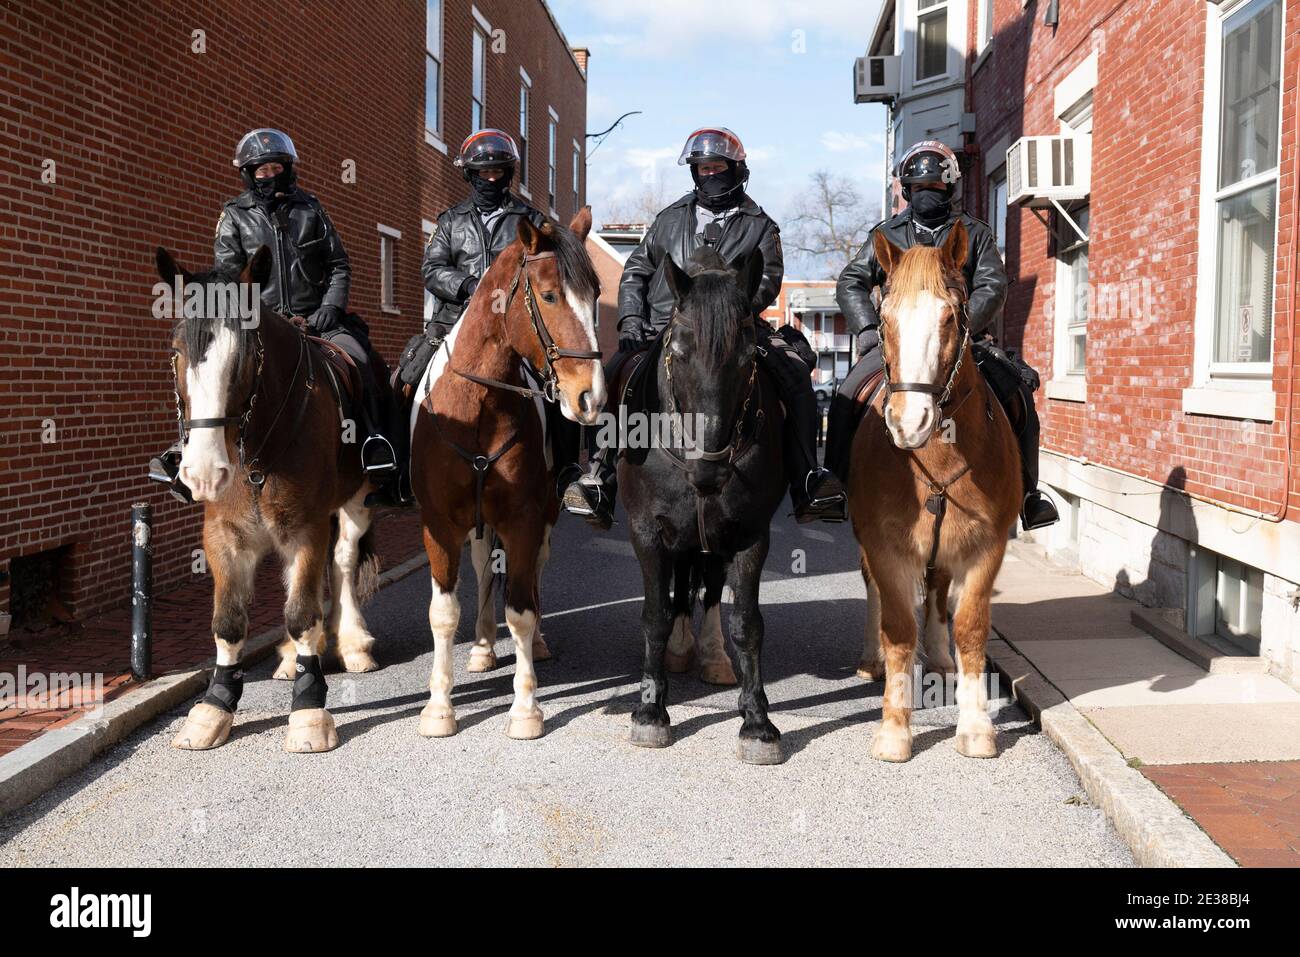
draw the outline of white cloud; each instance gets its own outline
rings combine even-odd
[[[884,141],[883,135],[877,134],[848,133],[840,131],[827,131],[822,134],[821,141],[823,148],[830,152],[860,152],[873,151],[882,146]]]

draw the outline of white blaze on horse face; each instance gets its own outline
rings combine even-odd
[[[893,381],[913,383],[936,383],[939,375],[939,360],[942,346],[941,323],[947,304],[943,299],[928,291],[922,291],[895,307],[893,319],[898,333],[897,356],[890,356]],[[919,448],[928,441],[938,421],[936,397],[926,392],[893,392],[886,413],[886,422],[896,445],[901,448]]]
[[[576,410],[571,409],[566,396],[562,392],[560,398],[562,414],[571,420],[590,425],[594,424],[606,401],[606,391],[602,362],[598,359],[590,360],[593,366],[591,385],[587,395],[585,408]],[[594,303],[580,298],[570,289],[565,287],[565,299],[570,309],[578,319],[586,335],[589,349],[599,352],[595,328]],[[583,360],[563,360],[571,362]]]
[[[221,418],[227,415],[226,407],[230,383],[240,347],[239,336],[235,329],[223,323],[218,329],[201,360],[186,367],[187,409],[189,419]],[[227,454],[224,427],[192,429],[183,451],[179,476],[190,489],[196,502],[215,500],[227,487],[234,471]]]

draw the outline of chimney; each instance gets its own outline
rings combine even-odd
[[[576,60],[579,67],[585,77],[587,73],[587,67],[590,54],[589,48],[581,47],[573,47],[571,51]]]

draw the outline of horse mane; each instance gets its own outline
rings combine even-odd
[[[945,266],[941,248],[933,246],[917,245],[906,250],[898,260],[888,278],[889,291],[893,293],[904,289],[912,293],[926,291],[955,305],[951,278]]]
[[[563,287],[572,293],[581,302],[595,302],[601,291],[599,278],[582,241],[570,229],[553,223],[549,237],[554,247],[559,274]]]
[[[178,314],[173,327],[173,335],[184,341],[186,357],[193,363],[206,354],[208,348],[222,326],[232,330],[238,338],[240,346],[237,352],[234,373],[236,379],[241,375],[247,352],[247,341],[253,330],[246,325],[236,309],[225,310],[225,315],[189,317],[184,316],[184,301],[174,304]],[[217,283],[240,283],[240,270],[232,268],[215,268],[204,272],[183,274],[184,285],[196,284],[205,287]]]
[[[750,305],[738,284],[734,273],[718,253],[710,246],[702,246],[692,254],[687,270],[693,281],[687,300],[697,320],[694,324],[697,350],[705,358],[708,368],[715,369],[721,367],[733,355],[740,332],[740,324],[750,311]]]

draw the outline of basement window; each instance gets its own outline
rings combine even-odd
[[[1255,655],[1259,654],[1261,633],[1263,586],[1263,572],[1240,561],[1194,545],[1189,549],[1187,631],[1194,638],[1209,639],[1211,643],[1224,642],[1236,649]]]
[[[61,582],[67,570],[71,549],[66,546],[34,554],[12,558],[10,565],[10,611],[12,615],[11,629],[18,630],[23,628],[41,630],[57,622],[70,620],[71,616],[60,601]]]

